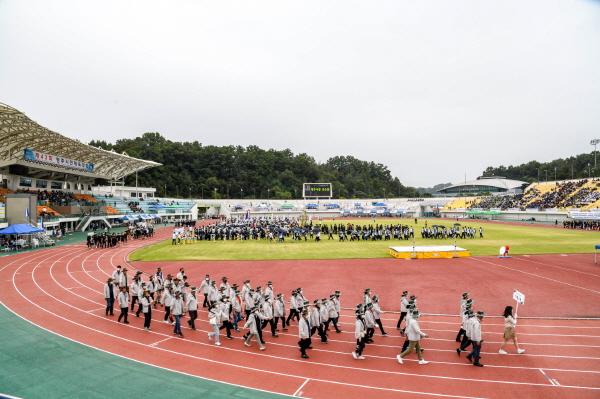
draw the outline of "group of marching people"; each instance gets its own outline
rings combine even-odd
[[[225,339],[233,339],[232,331],[246,330],[243,342],[248,348],[254,339],[262,352],[265,348],[264,330],[268,327],[272,338],[279,337],[278,331],[288,331],[291,322],[298,322],[298,344],[301,357],[305,359],[309,358],[307,350],[312,349],[312,337],[317,335],[321,343],[327,344],[330,330],[340,333],[339,320],[341,308],[340,301],[341,292],[337,290],[327,296],[310,302],[301,288],[293,289],[287,304],[283,295],[275,292],[272,281],[268,281],[265,287],[252,287],[250,280],[245,280],[240,288],[237,284],[230,284],[227,277],[222,277],[219,285],[207,274],[198,287],[190,286],[183,267],[175,276],[169,274],[165,276],[160,267],[144,281],[143,273],[138,270],[129,284],[126,268],[118,266],[105,285],[106,315],[113,315],[114,303],[118,302],[120,310],[118,321],[129,325],[128,313],[135,311],[137,318],[143,313],[145,330],[151,330],[152,310],[159,306],[164,309],[163,322],[173,324],[173,333],[182,338],[181,321],[188,314],[187,324],[191,330],[195,330],[199,307],[206,308],[210,327],[207,338],[220,347],[221,330],[225,330]],[[377,328],[383,337],[388,335],[384,328],[381,318],[382,311],[378,297],[368,287],[364,292],[362,303],[356,305],[354,336],[357,344],[351,354],[356,361],[365,359],[363,353],[367,345],[372,343]],[[400,316],[396,327],[405,338],[401,351],[397,356],[398,363],[402,364],[406,356],[415,351],[420,365],[429,363],[423,358],[422,339],[428,336],[419,326],[420,313],[418,309],[416,296],[403,291],[400,302]],[[467,359],[475,366],[482,367],[480,362],[482,339],[481,323],[484,317],[484,311],[473,312],[473,299],[465,292],[460,301],[461,326],[455,340],[461,344],[456,350],[459,356],[471,346]],[[512,306],[505,309],[504,343],[499,350],[499,354],[506,354],[504,347],[509,341],[513,342],[519,354],[526,352],[518,346],[515,331],[517,315],[512,315]]]
[[[455,341],[460,343],[456,351],[459,356],[471,346],[471,351],[466,357],[474,366],[483,367],[480,362],[481,354],[481,347],[483,342],[482,335],[481,324],[485,315],[483,311],[474,312],[473,307],[473,299],[469,297],[469,292],[463,292],[460,302],[460,313],[462,322]],[[504,330],[503,337],[504,341],[499,350],[499,354],[506,355],[507,353],[504,349],[506,344],[512,340],[518,354],[523,354],[526,350],[519,347],[515,330],[517,322],[517,314],[513,314],[513,310],[512,306],[506,306],[503,316],[504,318]]]

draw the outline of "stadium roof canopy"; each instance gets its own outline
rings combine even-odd
[[[0,165],[20,164],[25,166],[36,167],[37,162],[25,160],[24,150],[28,148],[41,152],[70,159],[93,164],[93,171],[78,170],[74,171],[69,169],[68,172],[86,176],[117,180],[136,172],[149,168],[161,165],[160,163],[131,157],[126,154],[119,154],[113,151],[109,151],[85,144],[50,130],[38,124],[21,112],[5,104],[0,103]],[[43,168],[60,169],[59,165],[54,166],[44,164]]]
[[[459,195],[474,194],[486,192],[493,193],[510,193],[514,194],[520,192],[522,187],[528,184],[527,182],[509,179],[502,177],[480,177],[475,180],[467,181],[461,183],[452,185],[439,190],[435,193],[438,195]]]

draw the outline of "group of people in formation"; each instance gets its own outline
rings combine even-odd
[[[214,224],[203,226],[188,225],[175,227],[172,233],[172,245],[192,243],[196,241],[249,240],[265,240],[275,242],[283,242],[288,239],[295,241],[315,241],[328,240],[349,241],[408,240],[415,238],[414,226],[399,224],[374,224],[339,223],[330,225],[311,221],[302,222],[296,219],[284,217],[280,218],[262,218],[230,219]],[[461,239],[474,238],[478,235],[483,239],[483,228],[463,227],[456,225],[449,227],[438,225],[428,226],[426,221],[424,226],[421,230],[421,237],[433,239]]]
[[[428,227],[426,225],[421,230],[421,238],[432,239],[472,239],[476,238],[478,233],[480,239],[484,237],[484,232],[483,227],[476,228],[467,226],[462,226],[456,225],[449,227],[439,225],[435,225]]]
[[[93,230],[87,234],[86,243],[88,249],[97,248],[113,248],[121,244],[126,244],[130,236],[132,239],[143,239],[153,237],[154,233],[154,225],[150,222],[142,221],[144,222],[136,222],[129,225],[126,230],[119,232],[109,231],[107,227],[103,229],[94,228]]]
[[[175,276],[168,274],[164,275],[160,267],[151,275],[146,277],[138,270],[130,282],[127,275],[127,269],[118,265],[104,287],[107,316],[114,316],[114,306],[117,301],[120,311],[118,321],[129,325],[128,312],[135,312],[136,318],[143,314],[145,331],[151,329],[152,311],[160,306],[164,313],[163,322],[173,325],[173,334],[183,338],[181,323],[186,314],[188,327],[195,331],[199,307],[205,308],[210,329],[208,339],[221,347],[221,334],[224,329],[225,339],[233,339],[232,331],[245,330],[242,343],[249,348],[254,340],[262,352],[266,349],[265,335],[270,331],[271,338],[277,338],[280,332],[287,332],[292,322],[297,324],[300,356],[305,359],[309,358],[308,352],[312,347],[315,334],[321,344],[327,344],[330,332],[341,333],[339,319],[341,312],[340,291],[336,290],[324,297],[311,301],[306,297],[302,288],[293,289],[287,302],[282,293],[276,293],[271,280],[264,286],[252,287],[250,280],[245,280],[241,286],[230,283],[227,277],[222,277],[219,284],[208,275],[197,286],[190,286],[183,267]],[[379,303],[379,297],[368,288],[364,290],[362,302],[355,307],[354,336],[357,344],[351,354],[354,359],[363,361],[365,348],[372,343],[376,330],[383,336],[387,336],[381,317],[383,311]],[[400,315],[396,328],[405,339],[396,360],[401,364],[414,351],[420,365],[429,363],[423,357],[422,339],[428,336],[419,326],[420,315],[416,296],[404,290],[400,299]],[[482,367],[481,359],[483,311],[473,311],[473,301],[465,291],[460,301],[460,314],[463,320],[455,340],[461,344],[456,350],[459,356],[471,346],[470,352],[466,357],[475,366]],[[515,331],[517,316],[509,305],[505,310],[504,342],[499,350],[499,354],[506,354],[505,345],[512,341],[518,353],[525,353],[524,349],[519,348]]]

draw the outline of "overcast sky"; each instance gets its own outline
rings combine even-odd
[[[334,155],[349,155],[386,164],[405,184],[422,186],[476,177],[487,165],[512,164],[536,159],[542,161],[590,151],[589,139],[600,137],[600,2],[591,0],[413,1],[283,1],[56,1],[0,0],[0,100],[22,111],[42,125],[83,142],[99,138],[111,141],[155,130],[172,140],[194,140],[213,145],[255,145],[308,153],[321,162]]]

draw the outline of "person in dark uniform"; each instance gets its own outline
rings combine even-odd
[[[104,287],[104,294],[107,305],[106,308],[106,316],[110,315],[112,316],[114,315],[113,310],[115,298],[114,287],[112,278],[108,278],[107,283]]]

